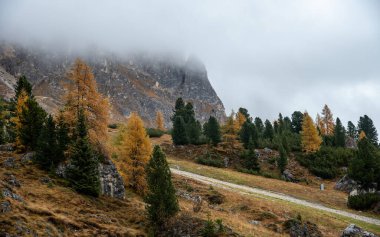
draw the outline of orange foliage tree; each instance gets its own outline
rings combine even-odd
[[[230,115],[231,116],[228,116],[227,120],[223,127],[222,126],[223,138],[224,142],[226,142],[233,146],[235,145],[238,131],[236,129],[236,123],[234,118],[235,116],[234,112],[232,111]]]
[[[15,145],[16,145],[17,150],[19,150],[20,151],[25,149],[25,148],[21,141],[20,137],[19,133],[20,135],[21,125],[22,127],[21,121],[22,111],[28,109],[25,105],[29,97],[26,91],[24,90],[22,90],[17,99],[16,103],[15,116],[11,118],[11,122],[15,125],[16,137]]]
[[[239,132],[243,124],[246,122],[247,118],[240,112],[239,111],[236,115],[236,117],[234,123],[235,128],[234,128],[236,132]]]
[[[145,168],[150,158],[152,150],[151,144],[149,138],[143,125],[143,121],[136,113],[132,113],[129,119],[122,135],[121,134],[120,156],[121,162],[119,162],[122,174],[125,179],[127,185],[133,190],[137,193],[141,195],[145,195],[147,190],[146,175]]]
[[[65,105],[62,114],[72,133],[75,128],[79,111],[82,109],[87,120],[89,137],[90,141],[98,150],[102,150],[107,140],[107,127],[109,119],[109,101],[98,92],[96,81],[90,67],[85,62],[80,59],[77,59],[68,74],[69,82],[66,87],[67,91],[64,97],[65,101]]]
[[[164,120],[163,115],[161,111],[157,111],[156,114],[156,127],[158,130],[165,131]]]
[[[321,133],[322,135],[326,135],[330,136],[334,134],[335,123],[334,120],[333,115],[330,109],[327,105],[325,105],[322,111],[321,128],[320,126]]]
[[[314,124],[312,118],[307,114],[309,113],[305,112],[304,115],[302,126],[301,139],[301,143],[303,151],[308,153],[310,152],[314,152],[318,151],[322,142],[322,140],[318,133],[317,129]]]

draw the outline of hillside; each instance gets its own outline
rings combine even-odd
[[[10,97],[2,86],[8,81],[10,76],[17,77],[24,74],[33,85],[33,93],[46,110],[54,113],[61,104],[67,73],[76,57],[82,57],[92,68],[100,92],[108,97],[112,106],[111,117],[114,122],[123,121],[133,111],[139,112],[147,126],[153,126],[156,111],[163,111],[166,126],[170,126],[170,120],[175,100],[180,97],[187,101],[193,102],[194,108],[199,120],[203,122],[211,115],[216,116],[220,121],[224,121],[225,113],[223,104],[209,82],[206,69],[202,62],[194,57],[185,58],[178,55],[165,54],[159,55],[137,53],[120,56],[98,50],[90,50],[86,53],[72,53],[68,50],[55,51],[42,47],[23,47],[19,45],[11,45],[2,43],[0,47],[0,90],[2,97]]]

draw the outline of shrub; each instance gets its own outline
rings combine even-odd
[[[115,123],[111,124],[110,125],[109,123],[108,128],[115,129],[119,126]]]
[[[154,128],[147,128],[146,131],[149,137],[162,137],[160,136],[164,135],[165,132],[161,130]]]
[[[208,153],[202,156],[197,158],[196,161],[198,163],[204,165],[216,167],[220,168],[224,167],[224,162],[222,158],[218,154],[214,153],[212,153],[208,152]]]
[[[380,202],[380,197],[378,194],[374,193],[365,193],[367,194],[362,194],[353,196],[349,196],[347,205],[351,208],[357,210],[367,210],[371,209],[371,207],[378,202]]]

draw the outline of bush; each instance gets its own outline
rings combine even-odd
[[[109,123],[108,128],[114,129],[118,128],[118,125],[115,123],[111,124],[110,125]]]
[[[208,153],[202,156],[197,158],[196,161],[198,163],[204,165],[216,167],[220,168],[224,167],[224,162],[222,158],[218,154],[214,153],[209,153],[208,151]]]
[[[165,132],[161,130],[153,128],[147,128],[146,131],[149,137],[160,137],[165,134]]]
[[[201,134],[196,142],[194,142],[194,145],[201,145],[208,144],[210,142],[208,138],[204,135],[202,133],[202,136]]]
[[[365,193],[367,194],[362,194],[353,196],[349,196],[347,205],[351,208],[357,210],[368,210],[372,208],[375,203],[380,202],[380,197],[378,194],[374,193]]]

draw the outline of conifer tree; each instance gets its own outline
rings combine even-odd
[[[291,117],[292,122],[291,120],[292,131],[295,133],[300,133],[302,130],[303,115],[302,112],[298,111],[294,111]]]
[[[357,130],[354,124],[350,121],[349,120],[347,127],[347,136],[351,137],[352,138],[356,138],[358,137]]]
[[[144,196],[147,190],[145,167],[148,162],[149,161],[152,149],[150,141],[147,135],[141,119],[136,113],[132,113],[127,123],[125,135],[122,137],[121,148],[121,155],[122,165],[121,170],[123,174],[126,179],[126,184],[133,190],[137,193]]]
[[[380,181],[380,156],[372,142],[364,136],[358,143],[358,150],[354,158],[351,163],[349,170],[349,176],[360,184],[363,189],[367,190],[375,187],[375,183]],[[377,187],[378,191],[380,188],[378,185]]]
[[[97,197],[100,193],[100,184],[99,173],[98,168],[99,162],[95,155],[94,151],[89,141],[88,132],[84,111],[80,110],[78,116],[77,127],[75,131],[75,141],[71,148],[71,165],[67,169],[67,177],[69,181],[71,186],[78,192],[84,194]]]
[[[61,161],[65,159],[65,151],[68,150],[68,147],[70,143],[69,133],[69,129],[68,125],[64,120],[64,118],[60,112],[57,118],[57,129],[56,133],[58,145],[57,143],[57,155]]]
[[[236,119],[234,120],[235,124],[235,131],[240,131],[240,130],[242,126],[247,120],[247,118],[242,113],[238,112],[236,115]]]
[[[287,153],[283,146],[281,144],[279,147],[279,157],[277,161],[277,164],[279,169],[282,174],[286,168],[287,164],[288,164],[288,160]]]
[[[274,121],[273,124],[274,133],[277,134],[281,133],[280,132],[279,124],[278,121]]]
[[[289,131],[291,132],[292,131],[292,127],[290,118],[286,116],[283,120],[283,133]]]
[[[179,210],[179,206],[174,187],[172,183],[171,177],[171,173],[164,153],[158,145],[156,145],[153,150],[152,156],[147,166],[146,171],[147,177],[148,191],[144,201],[148,204],[147,208],[148,216],[150,221],[154,226],[156,230],[164,226],[169,218],[174,216]]]
[[[23,111],[28,109],[25,104],[29,97],[26,92],[22,90],[17,98],[16,103],[16,105],[14,109],[13,117],[11,118],[11,122],[14,128],[15,142],[17,150],[21,151],[25,149],[25,145],[24,147],[22,140],[21,142],[21,129],[22,125],[21,120]]]
[[[378,145],[378,134],[376,129],[373,123],[372,119],[371,119],[366,115],[362,116],[364,117],[360,117],[358,124],[358,128],[359,134],[362,130],[364,132],[366,136],[369,140],[371,142],[376,146]]]
[[[157,111],[156,114],[156,128],[161,131],[165,131],[164,120],[163,115],[161,111]]]
[[[220,142],[221,142],[220,126],[216,118],[212,116],[211,115],[207,123],[206,135],[210,140],[213,145],[215,146]]]
[[[284,126],[284,121],[283,117],[281,113],[279,113],[279,117],[277,121],[278,126],[277,131],[277,133],[281,134],[284,130],[285,129]]]
[[[85,62],[80,59],[77,59],[68,74],[69,83],[67,84],[66,93],[64,97],[65,101],[65,105],[63,111],[64,120],[68,125],[71,133],[75,130],[79,112],[82,109],[86,118],[89,140],[93,147],[98,153],[105,150],[104,143],[105,145],[108,137],[107,129],[109,118],[109,101],[101,95],[98,90],[96,81],[90,67]]]
[[[191,119],[186,125],[186,132],[188,139],[189,143],[192,144],[197,144],[199,140],[199,136],[201,135],[201,130],[202,128],[200,122],[195,120],[196,119]]]
[[[250,141],[248,143],[247,149],[243,154],[244,164],[245,168],[252,171],[256,171],[256,172],[260,171],[260,166],[258,161],[258,157],[255,151],[254,146],[252,139],[250,139]]]
[[[311,118],[308,114],[309,113],[305,112],[304,115],[302,127],[301,138],[301,143],[303,151],[308,153],[310,152],[314,152],[318,151],[322,142],[321,138],[318,134],[318,132]]]
[[[339,118],[337,118],[336,121],[336,125],[334,131],[334,142],[335,146],[340,147],[345,147],[345,130]]]
[[[240,113],[247,119],[245,120],[250,120],[250,116],[247,109],[245,108],[240,107],[238,111]]]
[[[254,120],[254,124],[256,129],[258,133],[258,136],[261,138],[263,136],[265,128],[263,123],[261,119],[262,118],[256,117]]]
[[[325,135],[330,136],[334,134],[334,129],[335,125],[334,122],[333,115],[330,109],[327,105],[325,105],[322,111],[322,128],[320,128],[321,130],[322,135]]]
[[[263,136],[266,139],[270,139],[268,140],[272,141],[274,137],[274,130],[272,124],[269,120],[266,120],[265,123],[265,128]]]
[[[223,127],[223,140],[228,143],[229,143],[233,146],[235,145],[236,141],[236,136],[238,131],[235,130],[235,123],[234,116],[234,112],[232,111],[225,124]]]
[[[46,120],[41,131],[40,135],[38,139],[35,158],[36,163],[40,165],[40,167],[46,170],[52,169],[56,167],[63,159],[63,155],[59,154],[58,142],[57,138],[56,127],[55,123],[51,115],[49,115]]]
[[[20,77],[19,78],[16,85],[15,90],[15,100],[16,102],[19,96],[23,91],[25,92],[28,97],[32,96],[32,86],[29,82],[24,75]]]
[[[176,116],[175,119],[173,126],[172,135],[172,139],[174,144],[177,145],[185,145],[189,143],[189,139],[188,138],[186,129],[186,125],[182,117],[183,116]]]

